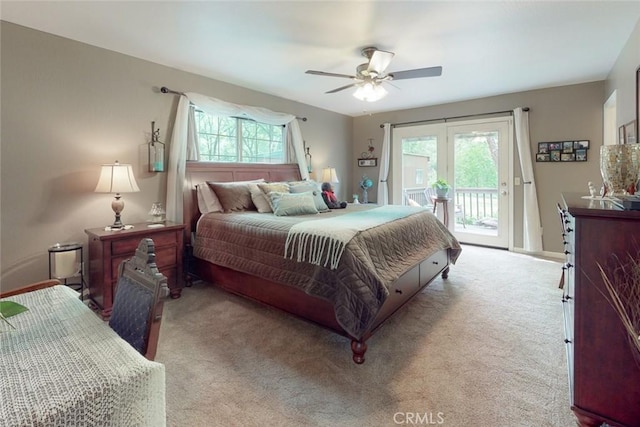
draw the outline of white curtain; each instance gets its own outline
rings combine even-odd
[[[177,222],[182,222],[183,208],[183,197],[182,193],[185,176],[186,160],[198,160],[197,136],[195,128],[194,111],[189,105],[193,104],[205,112],[216,115],[225,116],[241,117],[272,125],[280,125],[287,126],[287,134],[291,135],[296,160],[299,166],[302,179],[308,179],[309,176],[305,161],[302,135],[295,116],[290,114],[271,111],[265,108],[239,105],[235,104],[197,93],[189,92],[181,96],[179,103],[173,130],[168,166],[166,209],[167,219]]]
[[[389,203],[388,196],[389,195],[388,188],[388,183],[387,181],[389,173],[390,153],[390,131],[391,127],[390,123],[384,123],[384,133],[382,149],[380,157],[380,162],[379,183],[377,197],[377,204],[382,205],[386,205]]]
[[[514,111],[514,116],[516,140],[523,177],[524,189],[524,240],[523,249],[528,252],[542,252],[543,248],[542,243],[542,232],[537,195],[532,163],[529,133],[529,125],[528,112],[522,110],[522,108],[516,108]]]

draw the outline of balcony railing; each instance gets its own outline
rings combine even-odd
[[[498,218],[498,190],[487,188],[455,188],[454,197],[457,212],[456,221],[466,224],[475,224],[481,221],[493,220]],[[404,204],[408,204],[408,198],[423,206],[431,206],[432,204],[426,193],[427,187],[416,187],[404,189]]]

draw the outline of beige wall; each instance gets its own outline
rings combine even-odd
[[[331,164],[344,182],[352,181],[351,142],[352,118],[299,103],[246,89],[8,23],[1,22],[1,138],[0,285],[4,291],[48,277],[47,247],[57,242],[79,241],[87,245],[84,229],[104,226],[113,222],[113,213],[110,207],[112,195],[93,193],[98,177],[100,164],[116,161],[132,164],[141,192],[122,195],[127,203],[122,218],[127,223],[146,221],[152,202],[165,200],[166,173],[148,173],[146,143],[149,139],[151,120],[160,128],[160,140],[170,143],[169,137],[177,103],[177,96],[157,93],[157,87],[164,85],[176,90],[198,92],[236,103],[260,106],[309,118],[307,122],[300,122],[303,135],[311,151],[316,169]]]
[[[354,119],[354,157],[362,150],[369,138],[374,138],[375,152],[380,153],[383,136],[380,124],[386,122],[397,123],[508,110],[518,107],[529,107],[531,151],[534,160],[538,142],[586,139],[591,141],[587,162],[557,163],[534,163],[534,170],[542,219],[544,251],[561,252],[562,248],[556,205],[563,191],[587,191],[587,181],[600,182],[598,159],[599,148],[602,144],[602,112],[604,81],[523,92],[448,104],[358,117]],[[515,247],[522,247],[522,187],[515,187]],[[370,177],[377,178],[379,168],[366,168]],[[516,160],[515,176],[520,177],[519,166]],[[358,177],[360,168],[356,168],[354,176]],[[371,193],[374,200],[377,186]],[[357,179],[352,183],[357,189]]]
[[[640,21],[639,19],[631,36],[618,57],[614,66],[608,76],[605,83],[605,101],[616,90],[617,109],[617,127],[636,119],[636,86],[635,73],[640,65]]]
[[[619,124],[634,119],[634,71],[640,64],[640,22],[637,26],[606,81],[517,93],[456,103],[351,118],[295,102],[184,72],[11,24],[0,22],[1,55],[0,224],[0,286],[5,290],[47,277],[47,247],[56,242],[87,241],[83,229],[103,226],[113,221],[109,195],[93,193],[100,164],[117,160],[133,164],[141,193],[126,194],[125,222],[145,221],[152,201],[164,201],[167,175],[146,173],[146,145],[151,120],[161,129],[161,140],[168,142],[177,101],[175,96],[157,94],[158,86],[204,93],[235,103],[257,105],[310,118],[301,125],[304,138],[311,149],[315,171],[330,165],[336,167],[341,180],[339,198],[350,200],[352,193],[359,193],[358,181],[364,172],[375,180],[379,169],[356,167],[356,160],[372,137],[378,158],[383,138],[379,124],[387,121],[393,123],[481,113],[530,106],[532,155],[538,142],[568,139],[590,139],[589,162],[565,164],[534,164],[544,232],[544,250],[552,252],[562,251],[555,207],[562,191],[586,191],[586,181],[600,182],[598,154],[602,139],[602,105],[613,90],[617,90]],[[521,246],[522,191],[515,187],[516,247]],[[368,193],[375,201],[377,187]]]

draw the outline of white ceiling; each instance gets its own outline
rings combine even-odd
[[[1,2],[0,19],[154,62],[340,113],[355,116],[370,113],[431,105],[540,88],[604,80],[640,17],[640,0],[622,2],[602,1],[472,1],[410,1],[309,1],[287,2],[209,1],[205,2],[175,1],[157,2],[151,1]],[[367,61],[360,54],[360,48],[372,45],[397,54],[388,68],[389,72],[442,65],[443,76],[392,82],[396,87],[386,85],[390,95],[375,103],[357,101],[348,90],[333,94],[323,92],[351,83],[348,79],[307,75],[304,71],[311,69],[351,75],[358,64]],[[175,87],[180,91],[190,91],[189,87]]]

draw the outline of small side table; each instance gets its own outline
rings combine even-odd
[[[72,243],[62,244],[58,243],[48,248],[49,260],[49,278],[62,280],[64,285],[68,286],[79,292],[83,301],[84,283],[84,265],[83,246],[79,243]],[[73,280],[77,277],[77,281]]]
[[[133,224],[133,229],[108,231],[103,228],[85,229],[88,238],[89,266],[88,273],[89,277],[88,286],[89,296],[92,302],[98,307],[100,315],[105,319],[109,318],[111,312],[116,289],[118,269],[119,264],[134,255],[139,243],[142,238],[151,238],[155,246],[155,257],[157,266],[161,273],[167,277],[167,282],[172,298],[179,298],[183,285],[183,236],[185,225],[166,221],[161,226],[145,223]]]
[[[442,204],[443,210],[443,222],[444,224],[448,229],[449,225],[448,210],[448,206],[449,202],[451,199],[447,197],[442,197],[432,196],[431,199],[433,206],[433,213],[436,214],[437,208],[438,203]]]

